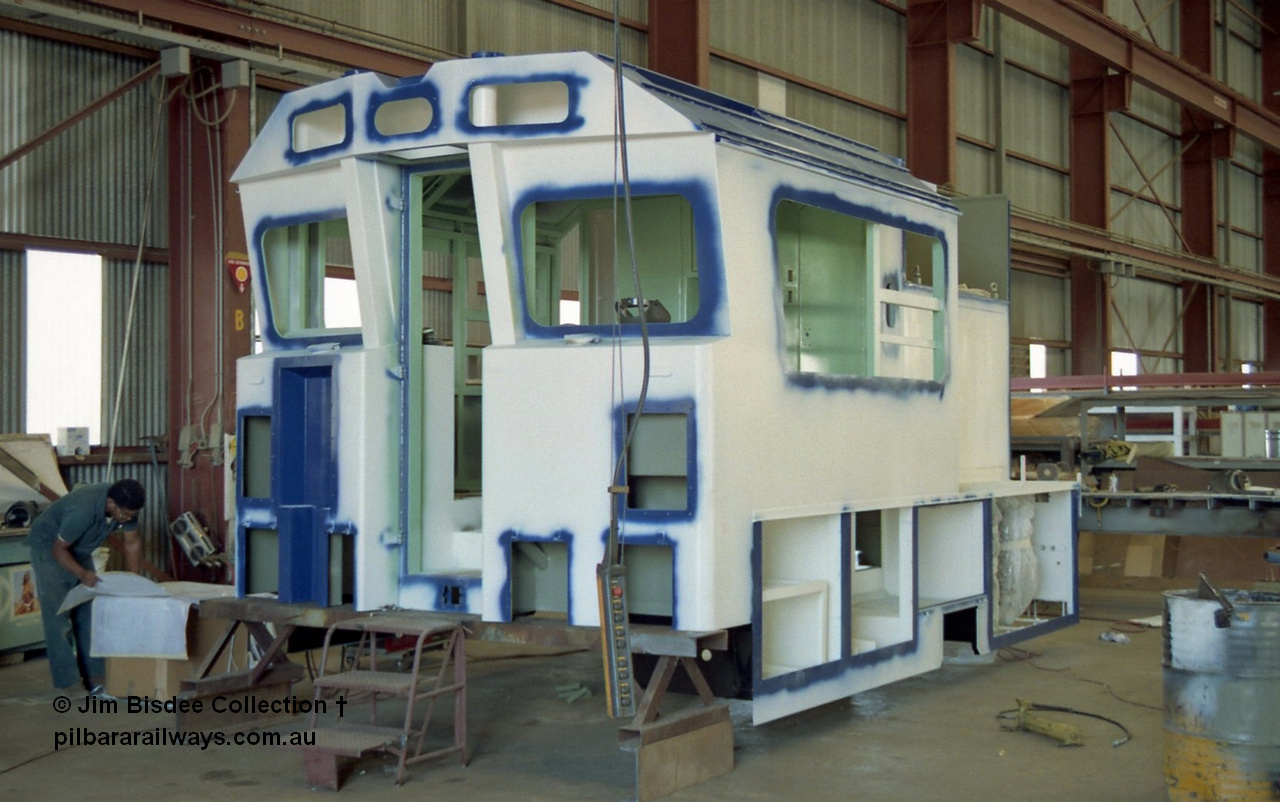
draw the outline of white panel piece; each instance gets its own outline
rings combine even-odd
[[[1239,458],[1245,456],[1245,440],[1244,413],[1236,411],[1222,411],[1220,421],[1220,436],[1221,440],[1220,451],[1220,456]]]
[[[237,590],[278,591],[283,600],[475,614],[496,625],[530,614],[558,618],[567,626],[599,626],[597,572],[609,533],[616,531],[633,614],[676,630],[733,630],[750,650],[755,722],[767,721],[939,667],[945,619],[955,616],[983,651],[1075,622],[1072,484],[1008,482],[1008,232],[999,225],[969,239],[982,246],[962,261],[957,206],[901,163],[902,123],[888,114],[829,102],[777,79],[724,70],[757,107],[623,64],[631,203],[618,203],[613,63],[586,53],[440,61],[424,76],[394,82],[362,73],[284,95],[234,175],[243,203],[255,301],[264,322],[263,351],[238,361],[237,396],[243,487],[237,489]],[[903,20],[890,9],[830,7],[870,47],[894,49]],[[359,329],[324,325],[325,278],[349,263],[359,304]],[[827,61],[805,52],[796,65],[847,76],[870,68],[866,59]],[[1033,566],[1038,580],[988,581],[1003,552],[1018,549],[1009,566]],[[1006,545],[997,526],[1002,504],[1021,524]],[[1061,176],[1046,174],[1033,192],[1062,195]],[[779,115],[783,106],[805,110],[806,123]],[[856,130],[890,152],[845,137]],[[891,107],[900,86],[881,86]],[[979,200],[1002,212],[1004,199]]]
[[[764,110],[777,114],[785,114],[787,109],[787,83],[784,79],[762,72],[757,72],[757,105]]]
[[[926,607],[984,594],[983,566],[980,561],[965,559],[967,555],[981,552],[985,533],[983,505],[976,503],[921,507],[917,511],[919,606]]]
[[[1243,413],[1243,458],[1260,458],[1266,456],[1266,443],[1267,413],[1260,411],[1249,411]]]

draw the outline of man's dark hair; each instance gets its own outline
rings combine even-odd
[[[137,481],[133,479],[122,479],[111,486],[108,491],[108,497],[115,502],[118,507],[136,512],[142,509],[146,500],[146,493],[144,487]]]

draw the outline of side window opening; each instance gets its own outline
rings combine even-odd
[[[636,260],[645,302],[641,310],[632,274],[625,226],[614,224],[614,200],[602,198],[531,202],[522,213],[524,299],[527,313],[534,322],[543,326],[577,326],[638,325],[642,314],[648,324],[687,323],[698,313],[700,301],[693,211],[688,200],[678,194],[633,197],[632,216],[636,239]]]
[[[778,279],[783,311],[784,361],[789,373],[898,378],[935,381],[942,377],[945,363],[945,330],[942,244],[936,237],[785,199],[778,204],[774,219]]]
[[[262,237],[263,262],[271,315],[278,333],[283,336],[301,336],[325,330],[359,328],[359,309],[356,297],[350,232],[345,217],[299,223],[267,229]]]

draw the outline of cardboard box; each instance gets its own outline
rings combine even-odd
[[[58,427],[57,432],[56,450],[59,456],[84,456],[90,454],[89,431],[88,427]]]
[[[234,589],[228,586],[186,582],[170,582],[159,585],[130,572],[103,572],[96,587],[77,586],[68,595],[63,610],[85,603],[93,603],[93,655],[106,658],[106,689],[110,695],[168,697],[180,693],[182,680],[191,678],[230,625],[230,621],[199,616],[199,601],[234,595]],[[209,675],[247,668],[248,631],[238,631]]]
[[[138,657],[106,657],[106,692],[116,697],[139,696],[166,699],[181,692],[181,681],[193,678],[195,672],[231,622],[224,619],[199,617],[198,608],[192,608],[187,624],[189,658],[185,660]],[[210,676],[247,668],[247,631],[242,626],[224,650],[218,662],[211,669]]]

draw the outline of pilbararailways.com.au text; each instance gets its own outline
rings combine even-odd
[[[327,713],[328,700],[314,700],[290,696],[280,700],[251,696],[216,696],[211,699],[154,698],[149,696],[130,696],[119,698],[86,697],[75,707],[67,696],[58,696],[52,704],[58,713],[76,713],[90,716],[124,714],[152,714],[163,713],[200,714],[205,712],[261,715]],[[211,746],[315,746],[315,732],[282,733],[276,732],[181,732],[164,727],[136,730],[116,730],[77,725],[54,733],[54,751],[79,746],[194,746],[204,750]],[[337,707],[339,719],[345,712],[346,698],[340,696],[333,700]]]
[[[164,746],[197,747],[202,751],[211,746],[315,746],[315,731],[289,733],[271,732],[178,732],[165,727],[134,731],[95,730],[88,727],[74,727],[54,733],[54,750],[85,746]]]

